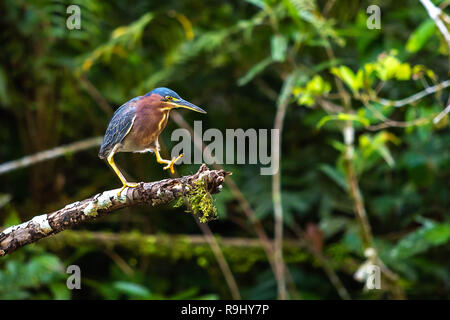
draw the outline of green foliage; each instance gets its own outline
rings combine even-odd
[[[316,74],[304,87],[295,87],[293,90],[293,94],[298,97],[298,104],[302,105],[311,106],[315,103],[315,97],[323,95],[327,93],[332,89],[329,83],[323,80],[323,78]]]
[[[436,30],[435,22],[431,19],[427,19],[427,20],[420,24],[420,25],[411,35],[408,40],[406,44],[406,50],[412,53],[416,53],[423,47],[433,34]]]
[[[362,88],[363,84],[363,76],[364,74],[362,70],[358,70],[357,74],[355,75],[350,68],[349,68],[345,66],[342,66],[338,67],[334,67],[330,69],[330,72],[335,75],[339,78],[344,81],[345,85],[346,83],[352,91],[355,92]]]
[[[146,13],[139,19],[128,26],[117,27],[111,34],[111,39],[106,43],[99,46],[83,60],[81,69],[84,72],[88,71],[98,59],[103,58],[106,62],[110,61],[112,55],[114,54],[123,57],[127,56],[128,52],[136,48],[137,42],[141,40],[144,29],[151,21],[154,15],[150,13]]]
[[[399,242],[391,251],[392,258],[399,260],[413,257],[414,256],[425,252],[435,246],[446,244],[450,239],[450,223],[437,223],[430,220],[425,220],[422,227],[403,238]]]
[[[268,57],[253,66],[243,77],[239,78],[237,82],[239,86],[241,86],[245,85],[251,81],[254,77],[263,71],[267,67],[274,62],[273,58],[272,57]]]
[[[351,114],[339,113],[341,114],[333,115],[329,115],[324,117],[318,122],[317,127],[317,128],[321,128],[323,125],[329,121],[333,120],[344,121],[356,121],[361,123],[366,126],[368,126],[370,122],[366,119],[360,116]]]
[[[287,39],[284,37],[280,35],[276,35],[271,38],[271,56],[274,61],[281,62],[285,60],[287,48]]]
[[[377,158],[382,157],[391,168],[396,164],[387,146],[388,141],[398,145],[400,144],[400,140],[394,135],[386,131],[382,131],[372,136],[368,134],[364,134],[359,137],[359,152],[358,156],[361,158],[356,160],[357,166],[362,171],[368,170],[370,168],[375,165]]]
[[[393,79],[402,81],[411,80],[420,77],[424,74],[430,78],[435,79],[433,71],[422,65],[417,65],[413,66],[408,63],[402,63],[397,57],[398,53],[394,50],[380,55],[376,61],[367,63],[355,73],[350,68],[346,66],[332,67],[329,72],[339,78],[350,88],[353,93],[357,95],[358,91],[362,89],[368,90],[372,95],[373,91],[371,87],[374,83],[374,77],[384,82]]]
[[[158,86],[168,86],[209,112],[202,120],[205,128],[272,128],[278,107],[288,101],[281,139],[281,193],[286,240],[296,240],[296,225],[306,231],[308,224],[318,227],[312,235],[353,299],[393,298],[391,290],[364,294],[352,276],[366,259],[349,185],[346,155],[351,154],[355,174],[380,258],[399,278],[398,285],[407,298],[450,298],[448,188],[450,161],[450,139],[447,114],[436,124],[432,121],[448,104],[448,87],[396,108],[395,103],[448,79],[448,45],[418,0],[382,2],[382,29],[367,30],[367,3],[352,1],[279,0],[213,1],[135,1],[132,6],[120,1],[78,1],[82,11],[81,30],[67,30],[65,23],[68,1],[3,1],[0,5],[2,15],[2,49],[0,53],[0,158],[3,162],[104,133],[109,117],[119,105]],[[176,214],[172,208],[133,207],[93,224],[82,225],[86,232],[77,236],[70,233],[66,242],[50,237],[45,247],[39,242],[0,260],[0,299],[68,299],[72,298],[125,299],[230,299],[230,293],[213,253],[207,245],[195,246],[182,235],[202,235],[190,215]],[[4,174],[0,191],[0,223],[5,227],[57,209],[106,189],[117,187],[117,179],[97,157],[96,150],[88,150]],[[232,177],[242,196],[227,186],[213,199],[201,182],[177,200],[204,221],[221,217],[210,226],[219,238],[257,238],[247,212],[273,237],[272,176],[261,176],[256,165],[224,165],[225,169],[233,172]],[[276,298],[276,282],[262,247],[221,246],[243,297],[255,299]],[[316,258],[296,244],[285,248],[284,256],[301,297],[313,299],[340,298]],[[129,178],[151,181],[168,178],[151,155],[119,154],[118,162]],[[67,292],[63,267],[73,263],[83,267],[83,289],[81,293]],[[91,235],[98,231],[116,233],[126,244],[115,246]],[[171,150],[170,132],[177,127],[171,120],[160,138],[163,153]],[[344,143],[342,128],[351,125],[355,130],[351,149]],[[199,165],[181,165],[182,174],[194,173]],[[197,115],[181,111],[187,123],[192,124]],[[171,237],[181,234],[182,240],[172,241]]]
[[[62,263],[58,257],[52,254],[44,252],[35,248],[25,248],[25,249],[10,256],[9,259],[1,264],[0,277],[0,299],[70,299],[70,292],[65,283],[65,277]],[[49,290],[44,290],[47,286]]]

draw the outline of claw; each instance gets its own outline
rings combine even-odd
[[[172,160],[168,163],[169,164],[162,169],[165,170],[170,169],[171,173],[174,174],[174,169],[173,167],[176,162],[183,157],[183,154],[181,154],[177,157],[176,158],[172,158]]]
[[[138,186],[140,184],[136,183],[132,183],[126,182],[128,183],[125,183],[117,194],[118,197],[120,197],[123,190],[128,187],[129,188],[134,188]]]

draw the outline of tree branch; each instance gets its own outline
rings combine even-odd
[[[287,108],[289,104],[292,90],[295,82],[295,70],[285,81],[277,102],[277,110],[274,121],[274,129],[280,131],[279,139],[272,142],[274,146],[273,162],[275,167],[279,169],[272,175],[272,200],[273,204],[275,225],[274,228],[274,256],[275,276],[277,281],[278,293],[278,299],[283,300],[288,299],[287,295],[285,273],[285,266],[282,247],[283,235],[283,214],[282,201],[281,178],[281,168],[280,159],[281,155],[282,131]]]
[[[113,212],[121,208],[130,207],[137,205],[152,205],[152,206],[165,204],[181,196],[187,186],[195,186],[195,183],[203,179],[205,186],[210,193],[215,193],[220,192],[225,178],[230,173],[223,170],[210,170],[203,164],[196,174],[174,179],[167,179],[159,181],[147,183],[141,182],[137,188],[128,188],[123,191],[120,197],[116,196],[120,189],[105,191],[87,199],[70,204],[57,211],[47,214],[36,216],[31,220],[15,226],[10,227],[0,233],[0,256],[3,256],[40,239],[60,232],[64,230]]]
[[[100,136],[96,137],[90,138],[78,141],[70,144],[64,145],[51,149],[39,152],[32,155],[28,156],[15,160],[0,164],[0,174],[1,174],[37,163],[59,157],[68,154],[77,152],[96,147],[100,146],[102,142],[103,137]]]
[[[450,36],[449,32],[440,17],[441,14],[445,14],[440,8],[435,6],[430,0],[420,0],[420,1],[427,11],[429,15],[434,21],[436,25],[444,37],[450,49]]]
[[[208,238],[201,234],[145,234],[133,232],[120,232],[79,230],[68,230],[49,239],[44,239],[40,244],[53,250],[65,247],[77,248],[81,245],[86,245],[90,246],[95,245],[100,246],[102,249],[107,247],[111,249],[122,248],[127,248],[129,249],[136,248],[146,243],[151,243],[158,247],[163,247],[165,251],[169,250],[171,251],[176,250],[179,246],[187,244],[191,247],[202,247],[206,248],[210,247]],[[212,235],[220,246],[235,249],[262,248],[263,246],[258,238],[248,237],[225,237],[217,235]],[[283,248],[299,252],[304,245],[304,241],[293,238],[283,238]],[[136,249],[135,254],[145,254]],[[162,252],[156,252],[156,254],[166,254]]]
[[[441,112],[433,119],[433,123],[436,124],[447,114],[450,113],[450,104]]]
[[[409,97],[399,100],[390,100],[381,98],[371,99],[372,100],[376,102],[378,102],[386,106],[396,107],[396,108],[405,106],[423,98],[424,97],[431,94],[446,88],[450,86],[450,80],[447,80],[435,85],[427,88]]]

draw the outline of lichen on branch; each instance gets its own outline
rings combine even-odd
[[[193,214],[198,217],[200,222],[205,223],[218,218],[217,210],[214,204],[213,198],[208,190],[204,180],[202,179],[196,181],[191,185],[182,189],[184,190],[180,197],[175,201],[174,207],[181,207],[184,203],[189,209],[185,211]]]
[[[147,183],[142,182],[135,188],[126,188],[120,197],[116,195],[119,189],[105,191],[87,199],[70,204],[59,210],[51,213],[37,216],[31,220],[18,225],[12,226],[0,232],[0,256],[3,256],[40,239],[60,232],[64,230],[97,218],[122,208],[140,205],[162,205],[184,196],[188,199],[194,213],[203,212],[203,222],[216,215],[211,194],[220,192],[225,178],[230,173],[223,170],[211,170],[203,164],[196,174],[179,178],[169,179]]]

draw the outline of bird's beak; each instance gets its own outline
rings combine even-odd
[[[183,99],[178,99],[180,100],[171,101],[170,104],[177,108],[184,108],[192,110],[197,112],[206,114],[207,112],[202,109],[199,107]]]

